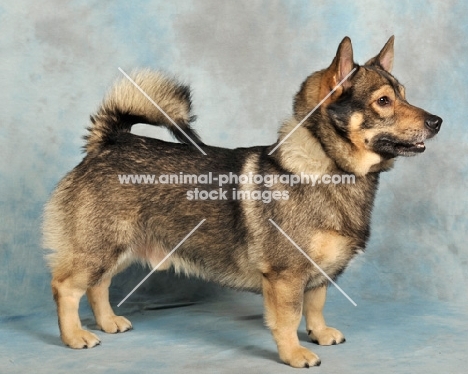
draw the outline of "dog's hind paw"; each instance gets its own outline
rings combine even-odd
[[[327,327],[318,331],[314,331],[308,330],[307,332],[312,341],[317,344],[326,346],[331,345],[335,345],[343,343],[346,341],[344,336],[339,330],[329,327]]]
[[[115,315],[107,318],[98,322],[98,327],[103,331],[107,333],[115,333],[124,332],[132,329],[132,325],[130,321],[126,318],[121,316],[115,316]]]
[[[71,348],[78,349],[82,349],[91,348],[101,344],[101,342],[97,335],[88,331],[81,329],[75,330],[72,334],[66,335],[62,335],[62,340],[65,344]]]

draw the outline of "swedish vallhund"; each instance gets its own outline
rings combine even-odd
[[[329,281],[318,268],[335,280],[354,256],[364,249],[370,233],[370,218],[380,172],[390,170],[397,156],[411,156],[424,152],[426,140],[436,135],[441,128],[442,119],[408,103],[405,98],[405,88],[391,75],[394,53],[394,37],[390,38],[378,55],[363,65],[354,63],[351,39],[344,37],[329,68],[314,73],[305,80],[294,98],[292,117],[281,125],[277,143],[269,146],[229,149],[205,145],[190,126],[193,120],[189,88],[157,72],[142,70],[131,74],[132,79],[162,110],[145,97],[130,80],[124,78],[114,86],[91,121],[86,141],[84,160],[60,181],[44,211],[44,246],[51,251],[47,257],[52,273],[52,291],[57,307],[61,339],[71,348],[91,348],[101,343],[97,335],[82,328],[78,312],[79,300],[86,294],[100,329],[108,333],[125,332],[133,327],[125,317],[115,315],[109,302],[109,287],[113,276],[135,261],[155,267],[178,245],[177,249],[157,270],[172,268],[177,272],[195,276],[229,287],[261,293],[264,299],[264,318],[273,335],[281,360],[294,367],[307,367],[321,364],[319,357],[299,343],[297,329],[304,314],[309,338],[320,345],[340,344],[346,340],[341,332],[326,325],[322,312]],[[230,175],[229,181],[222,187],[230,193],[221,192],[216,183],[210,185],[194,178],[189,184],[163,183],[122,183],[118,175]],[[285,184],[278,177],[268,184],[243,183],[233,176],[273,176],[314,175],[321,177],[353,175],[353,183],[311,183]],[[173,143],[135,135],[129,131],[136,122],[167,127],[181,143]],[[220,199],[194,199],[193,191],[219,192]],[[314,261],[315,265],[288,240],[278,226]],[[245,198],[250,193],[254,196],[274,195],[272,199]],[[180,245],[181,241],[198,224],[198,229]],[[232,192],[243,192],[241,200]]]

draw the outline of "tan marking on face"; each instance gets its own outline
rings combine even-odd
[[[356,149],[354,153],[354,156],[356,160],[356,164],[355,173],[358,175],[366,175],[372,167],[382,161],[381,156],[370,150],[367,145],[370,141],[379,131],[375,129],[362,129],[361,125],[363,121],[363,115],[360,113],[356,113],[351,116],[349,126],[349,137]]]
[[[424,131],[425,127],[424,122],[424,112],[419,108],[413,106],[403,101],[397,101],[395,108],[395,115],[396,123],[392,131],[395,135],[405,137],[411,137],[415,133],[420,131]]]
[[[422,110],[409,104],[403,100],[397,98],[393,88],[389,85],[384,85],[379,90],[375,91],[371,97],[370,104],[373,109],[383,118],[391,118],[393,125],[387,127],[386,131],[403,140],[413,138],[417,132],[424,131],[424,116]],[[379,105],[378,99],[385,96],[388,97],[390,101],[389,105],[383,106]],[[398,88],[400,93],[404,98],[405,92],[404,87],[400,85]]]
[[[393,115],[395,110],[395,106],[396,98],[394,90],[390,85],[384,85],[372,94],[370,101],[370,106],[382,117],[389,117]],[[379,105],[378,100],[383,97],[387,97],[390,101],[388,105],[383,106]]]

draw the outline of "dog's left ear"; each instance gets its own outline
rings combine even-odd
[[[322,99],[329,95],[330,91],[335,90],[335,91],[328,101],[332,101],[340,96],[346,88],[351,87],[350,79],[343,80],[352,72],[355,66],[353,58],[353,50],[351,41],[349,37],[345,37],[339,45],[335,56],[330,66],[324,71],[320,87],[320,99]],[[336,87],[340,82],[342,82],[341,87]]]
[[[387,42],[378,55],[368,61],[365,65],[375,66],[379,66],[384,70],[390,73],[393,67],[394,55],[394,36],[391,36]]]
[[[341,42],[339,46],[335,57],[332,63],[331,67],[334,71],[334,75],[333,88],[346,78],[346,77],[353,69],[355,65],[353,58],[353,52],[351,40],[349,37],[345,37]],[[347,88],[351,85],[349,81],[344,81],[341,85],[345,88]]]

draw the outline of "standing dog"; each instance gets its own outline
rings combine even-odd
[[[368,239],[371,212],[380,172],[390,169],[396,156],[412,156],[425,150],[424,141],[439,133],[442,119],[408,103],[405,98],[405,89],[390,73],[393,62],[393,36],[379,54],[360,67],[354,62],[351,41],[346,37],[342,41],[330,66],[309,76],[295,95],[292,118],[281,127],[276,145],[234,149],[225,149],[204,145],[190,127],[192,119],[189,89],[155,72],[141,71],[133,75],[133,79],[168,115],[177,125],[170,121],[126,79],[115,86],[91,120],[84,159],[58,185],[45,209],[44,224],[45,247],[53,250],[48,257],[53,277],[51,285],[57,308],[61,337],[64,343],[73,348],[93,347],[101,342],[96,335],[82,328],[78,312],[79,299],[86,293],[99,327],[109,333],[128,331],[133,326],[126,318],[115,315],[109,303],[108,290],[112,276],[137,260],[155,266],[203,219],[207,220],[163,263],[162,268],[174,267],[175,271],[193,275],[231,287],[262,293],[264,298],[265,320],[275,339],[281,360],[295,367],[320,365],[319,357],[299,344],[297,330],[303,313],[309,337],[323,346],[345,342],[341,332],[326,325],[322,314],[328,279],[270,223],[270,219],[285,231],[329,277],[336,278],[358,252],[364,248]],[[148,184],[122,184],[117,175],[125,174],[209,174],[280,175],[355,176],[353,184],[286,185],[277,180],[260,186],[260,194],[279,192],[268,204],[259,199],[237,198],[231,192],[254,196],[259,187],[253,183],[242,183],[234,178],[227,185],[230,195],[216,200],[189,199],[189,192],[199,188],[214,192],[214,188],[193,179],[190,185]],[[184,144],[176,144],[130,134],[131,125],[141,122],[166,127]],[[188,142],[187,136],[203,150],[206,156]],[[311,111],[325,98],[321,106],[310,115]],[[308,115],[300,127],[294,128]]]

